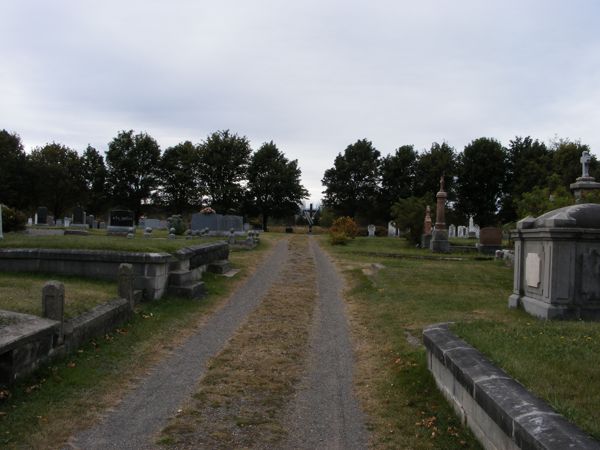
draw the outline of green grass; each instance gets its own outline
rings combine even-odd
[[[406,434],[416,434],[411,426],[414,417],[423,411],[438,421],[448,420],[449,409],[441,399],[427,370],[424,349],[411,347],[405,340],[405,332],[421,340],[422,329],[427,325],[439,322],[457,322],[453,329],[533,391],[545,399],[560,412],[596,437],[600,437],[600,418],[596,415],[600,401],[600,324],[577,322],[542,322],[519,310],[508,310],[507,300],[512,291],[513,269],[499,261],[468,258],[458,261],[388,258],[362,255],[356,251],[378,250],[384,247],[403,254],[402,240],[387,238],[359,238],[346,246],[328,247],[344,266],[352,287],[349,293],[350,306],[355,313],[355,329],[363,327],[370,340],[375,343],[376,360],[373,364],[385,375],[370,381],[375,384],[374,395],[378,400],[372,409],[382,422],[375,425],[381,442],[390,439],[389,430],[398,430]],[[373,263],[382,263],[385,269],[363,273],[363,269]],[[401,447],[427,448],[421,442],[399,442]],[[433,448],[452,448],[452,440],[441,443],[442,435]],[[406,254],[413,255],[415,250],[407,247]],[[432,254],[426,250],[419,250],[425,255]]]
[[[245,278],[270,246],[271,238],[262,239],[260,247],[254,251],[244,251],[232,253],[230,258],[235,267],[243,270],[235,278],[227,278],[207,273],[203,275],[209,294],[202,302],[170,297],[140,305],[132,321],[112,334],[93,340],[76,353],[45,367],[6,390],[0,389],[0,448],[61,448],[74,431],[89,426],[98,420],[98,414],[115,403],[127,388],[128,384],[144,374],[152,363],[196,329],[200,320],[218,306],[233,288]]]
[[[172,240],[165,237],[144,238],[142,233],[139,229],[133,239],[117,236],[108,236],[97,231],[87,236],[74,235],[56,236],[34,236],[18,233],[6,233],[3,240],[0,240],[0,248],[36,248],[69,249],[104,250],[135,252],[164,252],[171,253],[184,247],[219,241],[225,238],[212,238],[208,237],[188,239],[180,236]]]
[[[117,286],[115,282],[88,279],[59,275],[19,273],[0,273],[0,309],[41,316],[42,312],[41,294],[43,285],[49,280],[55,280],[63,282],[65,286],[65,317],[69,318],[77,316],[99,304],[104,303],[117,297]]]
[[[509,321],[494,321],[480,320],[468,323],[457,323],[452,330],[476,347],[535,394],[543,398],[555,409],[600,441],[600,418],[597,413],[600,406],[600,324],[581,322],[559,322],[543,321],[521,316]]]

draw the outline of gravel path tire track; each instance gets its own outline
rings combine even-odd
[[[366,430],[364,416],[353,390],[353,376],[354,356],[349,334],[345,307],[342,298],[343,281],[332,262],[315,241],[311,237],[311,247],[316,262],[318,299],[312,326],[307,370],[288,413],[286,421],[289,432],[284,448],[295,449],[365,449],[368,445],[368,435]]]
[[[116,407],[108,412],[99,424],[72,437],[66,449],[150,449],[157,448],[155,441],[157,434],[167,423],[168,419],[176,414],[177,410],[193,393],[197,383],[206,370],[207,362],[221,350],[232,335],[259,303],[271,285],[278,277],[280,270],[288,256],[287,241],[280,241],[256,272],[241,286],[235,292],[227,303],[210,317],[193,336],[155,367],[150,372]]]

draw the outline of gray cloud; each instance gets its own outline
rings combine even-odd
[[[0,31],[0,126],[19,133],[28,148],[54,140],[82,151],[88,142],[102,150],[119,130],[131,128],[150,132],[164,148],[186,139],[198,142],[214,130],[227,128],[249,137],[255,147],[271,139],[291,158],[298,159],[313,200],[320,198],[320,179],[337,154],[356,139],[367,137],[385,154],[406,143],[423,150],[433,142],[445,140],[459,150],[477,136],[493,136],[506,143],[516,135],[529,135],[546,140],[556,135],[581,140],[598,150],[600,44],[595,22],[600,6],[595,0],[557,1],[481,1],[477,0],[284,2],[270,1],[184,1],[168,2],[152,1],[33,1],[5,2],[0,7],[3,25]]]

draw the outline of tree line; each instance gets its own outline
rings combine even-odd
[[[435,196],[439,189],[440,176],[444,175],[448,194],[447,223],[466,223],[470,215],[480,226],[494,226],[513,222],[529,214],[536,215],[555,206],[559,207],[570,198],[569,187],[582,173],[580,160],[583,150],[590,150],[588,146],[578,141],[557,138],[548,144],[534,138],[516,136],[506,147],[494,138],[481,137],[467,144],[460,153],[447,143],[433,143],[428,150],[417,152],[412,144],[400,146],[392,153],[383,157],[368,139],[357,140],[335,158],[333,166],[325,171],[322,181],[325,188],[324,205],[334,216],[350,216],[362,223],[384,223],[391,219],[412,216],[422,222],[425,204],[435,205]],[[592,156],[589,175],[598,176],[598,161]]]
[[[0,203],[31,213],[39,206],[46,206],[55,217],[61,217],[76,205],[84,206],[88,214],[103,215],[112,207],[130,208],[138,219],[147,209],[158,207],[172,214],[188,214],[208,205],[222,214],[245,214],[255,217],[261,216],[265,229],[269,218],[288,216],[297,212],[300,201],[309,194],[300,182],[301,172],[297,160],[288,160],[272,141],[263,144],[254,153],[248,139],[226,130],[213,132],[200,144],[185,141],[162,151],[156,140],[146,133],[136,133],[132,130],[119,132],[110,142],[104,155],[90,145],[80,155],[73,149],[58,143],[50,143],[32,150],[29,154],[25,152],[19,135],[2,130],[0,134]]]

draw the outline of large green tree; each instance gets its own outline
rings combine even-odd
[[[160,161],[160,178],[161,188],[159,192],[160,202],[174,213],[183,214],[201,206],[202,202],[202,197],[205,191],[200,169],[201,159],[199,148],[188,140],[165,150]]]
[[[85,186],[80,158],[76,151],[57,143],[51,143],[33,150],[30,156],[33,178],[35,185],[35,196],[39,206],[46,206],[56,219],[62,217],[69,208],[81,202],[85,197]]]
[[[551,174],[552,153],[542,141],[534,140],[529,136],[522,138],[518,136],[511,140],[507,150],[506,175],[500,215],[502,222],[506,223],[516,221],[519,217],[517,204],[525,193],[530,193],[536,186],[546,186],[548,179]]]
[[[506,153],[501,144],[495,139],[483,137],[474,140],[466,146],[458,158],[457,171],[458,176],[456,189],[457,195],[457,209],[465,214],[474,216],[475,222],[482,226],[496,225],[498,221],[497,212],[502,193],[506,170]]]
[[[23,209],[29,206],[32,201],[31,194],[31,185],[28,181],[31,177],[28,160],[23,148],[20,137],[15,133],[10,133],[5,130],[0,130],[0,203],[10,206]]]
[[[108,173],[108,183],[114,204],[131,208],[134,212],[137,220],[142,212],[142,203],[149,198],[158,185],[158,170],[160,158],[160,149],[158,144],[152,137],[145,133],[134,134],[133,130],[120,132],[109,144],[106,154],[106,161]]]
[[[106,184],[107,172],[103,156],[93,147],[88,145],[81,158],[82,174],[86,187],[85,198],[84,202],[86,211],[90,214],[98,215],[104,213],[108,203]]]
[[[381,159],[380,169],[381,185],[379,199],[380,208],[383,213],[382,215],[389,218],[391,207],[395,202],[402,198],[407,198],[412,195],[414,182],[417,157],[417,153],[412,145],[405,145],[400,147],[392,154],[388,155]]]
[[[301,173],[297,160],[289,161],[283,153],[279,151],[276,145],[272,141],[263,145],[252,156],[248,169],[248,191],[251,202],[262,217],[264,231],[268,231],[268,220],[271,216],[275,218],[283,217],[293,214],[298,210],[301,200],[308,196],[308,192],[302,185],[300,181]]]
[[[344,154],[340,154],[335,158],[333,167],[325,171],[322,183],[326,187],[324,199],[325,205],[334,210],[338,216],[363,217],[370,217],[374,211],[378,193],[380,153],[368,139],[361,139],[345,148]]]
[[[413,195],[417,197],[432,196],[432,201],[435,201],[435,194],[439,191],[441,175],[445,175],[445,189],[448,194],[448,200],[454,200],[454,177],[456,174],[456,151],[444,141],[442,144],[437,143],[433,143],[430,149],[419,155],[416,163]]]
[[[212,133],[200,146],[201,161],[200,168],[201,174],[211,206],[219,213],[231,213],[240,211],[244,196],[244,188],[241,183],[246,179],[251,150],[250,143],[246,137],[241,137],[226,130]]]

